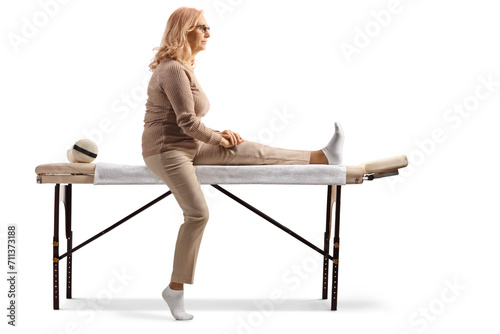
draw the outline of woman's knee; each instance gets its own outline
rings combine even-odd
[[[201,207],[200,206],[199,217],[204,221],[202,222],[207,223],[209,219],[209,210],[207,205],[206,204]]]
[[[209,218],[209,213],[208,206],[204,203],[197,203],[197,205],[196,206],[191,208],[189,212],[185,214],[191,221],[197,224],[201,224],[205,225],[208,222]]]

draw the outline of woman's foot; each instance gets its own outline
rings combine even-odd
[[[174,318],[177,320],[190,320],[194,318],[190,313],[185,312],[184,303],[184,290],[173,290],[168,286],[163,290],[162,295],[163,299],[166,301]]]
[[[343,147],[345,136],[342,128],[339,123],[335,122],[335,132],[332,138],[328,144],[321,150],[324,154],[328,160],[328,164],[333,165],[340,165],[342,162],[342,155]]]

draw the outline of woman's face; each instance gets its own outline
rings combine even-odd
[[[188,33],[188,41],[190,45],[193,55],[201,51],[206,49],[206,45],[207,41],[210,36],[210,31],[203,28],[208,27],[208,25],[203,15],[201,15],[197,23],[197,27],[196,29]]]

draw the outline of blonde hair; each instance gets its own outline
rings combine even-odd
[[[194,8],[180,7],[172,13],[167,22],[165,30],[163,34],[160,46],[152,49],[157,51],[149,66],[151,72],[159,65],[161,61],[167,57],[178,60],[187,65],[194,67],[195,63],[191,48],[188,42],[187,37],[188,32],[193,31],[196,27],[199,17],[203,14],[203,10],[199,10]]]

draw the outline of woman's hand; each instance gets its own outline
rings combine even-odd
[[[234,132],[230,130],[223,130],[225,131],[221,132],[222,138],[220,145],[226,148],[229,148],[237,145],[245,141],[239,134]]]

